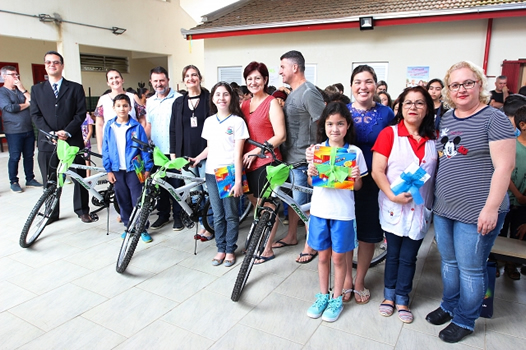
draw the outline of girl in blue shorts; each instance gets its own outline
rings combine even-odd
[[[337,320],[343,309],[342,298],[343,285],[347,268],[345,254],[358,246],[355,228],[355,216],[354,191],[344,189],[314,187],[312,198],[309,224],[308,245],[319,252],[319,258],[318,267],[321,292],[317,294],[315,303],[309,308],[307,315],[312,318],[318,318],[322,316],[323,321],[332,322]],[[331,102],[325,108],[318,122],[317,133],[317,141],[319,145],[326,146],[344,148],[356,153],[356,166],[352,167],[351,176],[355,180],[354,190],[360,189],[362,185],[361,177],[367,175],[367,166],[361,150],[353,145],[355,138],[355,128],[350,112],[342,102]],[[328,292],[330,265],[331,257],[335,268],[334,291],[332,299]],[[316,167],[311,163],[308,169],[308,177],[319,175]]]

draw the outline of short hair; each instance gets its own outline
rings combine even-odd
[[[431,85],[432,84],[437,82],[441,85],[442,89],[444,88],[444,84],[441,79],[436,78],[432,79],[427,83],[426,88],[428,91]]]
[[[121,72],[119,70],[112,68],[110,70],[109,68],[106,72],[106,78],[108,82],[108,74],[113,71],[118,73],[122,80],[122,77],[123,79]]]
[[[519,123],[522,122],[526,123],[526,106],[522,106],[517,110],[515,115],[514,116],[514,120],[516,128],[519,128]]]
[[[518,94],[513,94],[508,96],[508,97],[504,102],[503,106],[503,110],[506,115],[510,117],[515,116],[518,109],[524,106],[526,106],[526,96],[525,96]]]
[[[4,75],[7,74],[7,71],[16,71],[16,68],[13,66],[6,65],[8,66],[3,66],[0,70],[0,74]]]
[[[524,96],[526,96],[526,86],[524,86],[520,88],[518,92],[518,94],[520,94]]]
[[[113,106],[115,106],[116,101],[123,100],[125,100],[131,107],[131,101],[129,97],[125,94],[119,94],[114,98],[113,102]]]
[[[298,67],[299,71],[303,73],[305,70],[305,61],[304,57],[301,53],[301,52],[294,50],[292,50],[287,52],[280,57],[280,60],[287,59],[288,59],[294,62],[293,63],[298,65]]]
[[[358,65],[353,71],[351,75],[350,83],[352,87],[352,85],[354,78],[357,74],[364,72],[367,72],[371,74],[376,85],[378,81],[377,78],[377,76],[374,70],[371,66],[365,65]]]
[[[426,137],[426,136],[430,139],[435,139],[436,137],[434,122],[435,115],[434,110],[434,103],[431,96],[428,91],[424,87],[420,86],[416,86],[412,87],[409,87],[404,90],[397,99],[399,104],[398,112],[393,122],[395,125],[405,118],[403,118],[403,111],[404,107],[403,104],[408,94],[411,92],[419,93],[423,95],[425,101],[426,107],[426,113],[419,128],[418,132],[421,137]]]
[[[496,80],[507,80],[507,76],[503,75],[501,75],[497,77]]]
[[[322,98],[323,99],[325,104],[329,103],[331,100],[331,99],[328,93],[317,86],[315,86],[319,93],[321,94]]]
[[[383,85],[386,87],[386,91],[388,89],[388,85],[385,81],[381,80],[379,82],[378,80],[377,87]]]
[[[342,93],[344,93],[344,85],[341,83],[336,83],[332,85],[334,86]]]
[[[157,66],[159,67],[152,68],[150,71],[150,79],[153,73],[154,74],[164,74],[168,80],[169,78],[168,72],[164,67],[160,66]]]
[[[185,76],[188,71],[188,70],[193,69],[196,71],[201,82],[202,80],[202,76],[200,70],[194,65],[188,65],[184,67],[182,71],[182,79],[183,83],[184,81]]]
[[[246,66],[243,72],[243,76],[246,82],[247,77],[254,71],[255,71],[259,72],[266,81],[264,84],[264,89],[263,89],[265,93],[270,93],[268,92],[269,76],[269,72],[267,67],[264,63],[260,62],[253,61]]]
[[[478,66],[469,61],[460,61],[460,62],[453,64],[448,70],[443,80],[445,86],[442,90],[442,96],[444,100],[447,104],[453,108],[457,108],[456,107],[455,103],[451,100],[450,95],[449,87],[450,83],[450,76],[452,72],[459,69],[466,68],[470,69],[481,83],[481,86],[479,94],[479,101],[484,104],[488,104],[490,100],[490,94],[488,91],[488,82],[486,77],[482,69]]]
[[[44,56],[44,60],[47,55],[55,55],[59,57],[60,59],[61,64],[64,64],[64,59],[62,55],[56,51],[49,51],[47,52],[46,52]]]

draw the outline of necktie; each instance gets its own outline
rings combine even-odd
[[[53,86],[54,93],[56,98],[58,98],[59,93],[58,88],[58,84],[56,83],[54,83]]]

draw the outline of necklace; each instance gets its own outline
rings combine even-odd
[[[198,122],[197,118],[194,113],[196,108],[199,104],[200,100],[200,95],[197,96],[189,97],[188,96],[188,101],[191,107],[192,115],[190,119],[191,124],[190,122],[192,128],[196,128],[198,126]],[[197,99],[195,103],[192,102],[193,99]]]

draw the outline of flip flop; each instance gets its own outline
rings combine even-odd
[[[257,265],[262,264],[271,260],[275,258],[275,255],[271,255],[273,256],[266,257],[262,256],[256,257],[256,260],[262,260],[259,262],[254,261],[254,265]]]
[[[354,293],[354,291],[351,287],[351,289],[343,289],[342,294],[342,302],[344,302],[346,303],[351,301]],[[346,295],[349,294],[349,296],[347,299]]]
[[[365,287],[362,291],[354,290],[355,294],[355,300],[357,304],[365,304],[369,302],[370,298],[370,291],[366,288]],[[360,301],[359,302],[356,298],[356,296],[358,296],[360,297]]]
[[[309,256],[311,257],[306,260],[302,261],[295,261],[300,264],[305,264],[309,263],[317,257],[318,253],[319,252],[317,252],[313,254],[309,253],[300,253],[299,258],[300,260],[302,257]]]
[[[295,246],[299,243],[294,244],[290,244],[285,242],[281,240],[277,240],[279,241],[274,242],[272,246],[273,249],[280,248],[282,248],[290,246]],[[279,246],[274,246],[274,244],[279,244]]]

